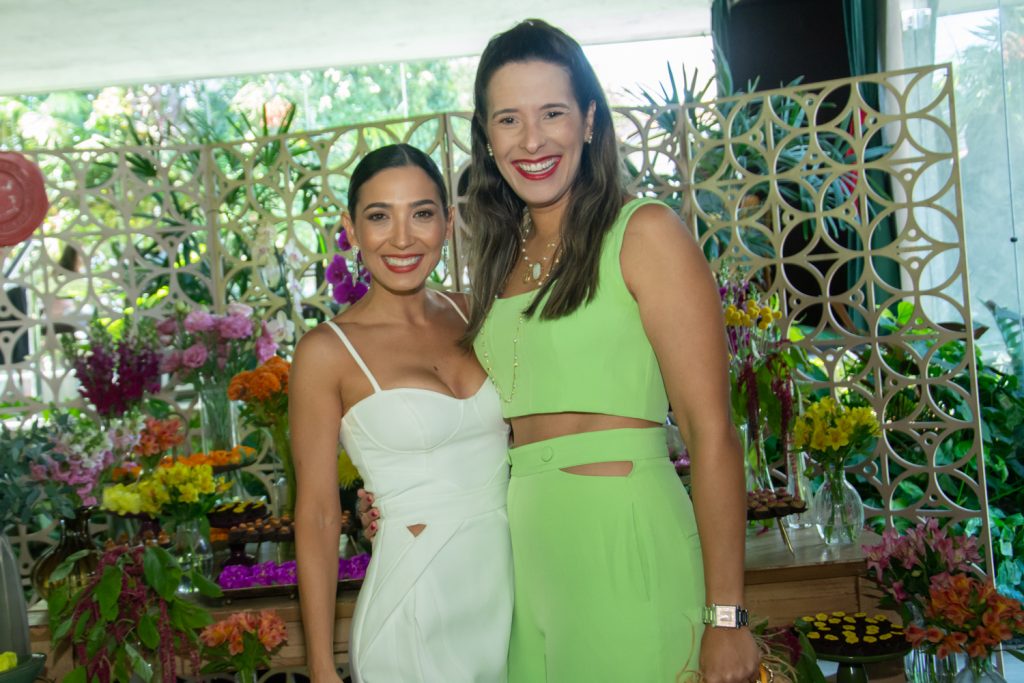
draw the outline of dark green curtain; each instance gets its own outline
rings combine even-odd
[[[711,7],[711,29],[716,61],[720,59],[724,60],[724,64],[716,63],[717,82],[718,92],[722,94],[732,94],[733,88],[729,71],[726,67],[731,59],[731,45],[729,39],[729,0],[713,0]],[[728,77],[730,82],[723,82],[723,76]]]
[[[879,72],[879,45],[882,40],[884,4],[879,0],[843,0],[844,30],[851,76],[859,76]],[[881,248],[893,242],[896,236],[896,227],[891,217],[873,232],[871,248]],[[874,269],[883,281],[894,287],[900,287],[900,274],[898,265],[890,260],[873,263]],[[865,103],[873,109],[880,110],[880,98],[878,85],[861,86],[861,95]],[[847,273],[847,283],[851,288],[863,275],[863,266],[856,262],[850,262]],[[892,191],[886,175],[873,171],[868,171],[869,178],[864,179],[885,188],[887,192]],[[876,300],[888,295],[879,287],[875,292]],[[864,324],[859,315],[854,318],[858,325]],[[872,145],[882,144],[882,139],[872,140]],[[858,246],[851,244],[851,248]]]

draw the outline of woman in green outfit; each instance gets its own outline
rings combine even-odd
[[[730,420],[726,346],[718,290],[702,253],[678,217],[660,201],[625,197],[610,110],[592,68],[575,40],[540,20],[528,20],[493,38],[482,55],[476,76],[470,178],[466,216],[471,234],[472,313],[466,339],[497,386],[513,435],[508,511],[513,544],[516,601],[508,668],[511,683],[670,682],[699,670],[707,683],[744,683],[758,679],[758,648],[742,623],[745,505],[739,442]],[[670,400],[692,459],[693,505],[666,456],[663,426]]]

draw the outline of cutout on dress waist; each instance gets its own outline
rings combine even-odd
[[[570,467],[560,468],[561,472],[582,476],[625,477],[630,476],[634,466],[634,461],[608,461],[606,462],[599,462],[587,463]]]
[[[426,524],[416,524],[407,526],[408,531],[415,537],[418,537],[426,527]]]

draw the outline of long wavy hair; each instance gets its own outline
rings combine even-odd
[[[463,343],[469,346],[478,333],[495,298],[499,296],[516,263],[520,247],[519,227],[526,206],[501,175],[495,162],[487,153],[487,90],[494,73],[506,64],[539,61],[561,66],[569,73],[573,94],[580,111],[585,113],[593,102],[595,106],[591,142],[584,145],[579,170],[570,189],[569,202],[561,227],[561,259],[525,313],[531,317],[547,295],[540,319],[555,319],[568,315],[595,296],[598,283],[600,255],[603,240],[622,207],[624,194],[617,142],[611,120],[611,112],[595,72],[577,42],[562,31],[539,19],[529,19],[492,38],[481,56],[474,84],[474,113],[471,124],[471,159],[465,216],[469,231],[469,270],[472,293],[469,324]]]

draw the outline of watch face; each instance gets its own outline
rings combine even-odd
[[[736,608],[733,606],[715,606],[715,625],[721,627],[731,627],[735,628],[737,626],[736,615]]]

